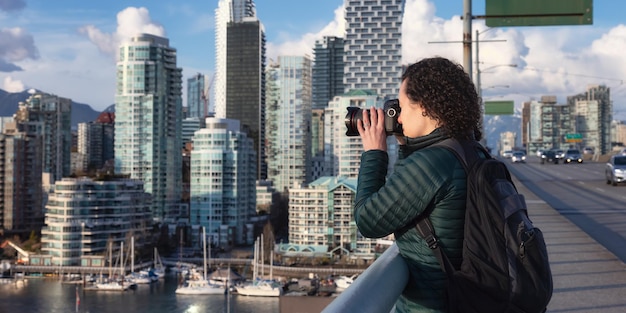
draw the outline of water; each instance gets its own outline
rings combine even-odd
[[[223,295],[176,295],[175,290],[177,285],[175,276],[167,276],[165,280],[149,285],[138,285],[136,290],[131,290],[123,292],[112,292],[83,290],[82,285],[78,285],[78,294],[80,298],[78,312],[85,313],[116,313],[121,312],[140,313],[144,312],[157,313],[163,312],[172,313],[221,313],[225,312],[242,313],[270,313],[279,312],[279,299],[274,297],[249,297],[234,295],[227,297]],[[44,279],[28,279],[24,282],[5,284],[0,284],[0,312],[19,313],[23,312],[34,313],[69,313],[76,312],[76,285],[68,284],[61,284],[58,280]]]

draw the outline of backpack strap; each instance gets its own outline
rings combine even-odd
[[[458,160],[460,160],[467,174],[469,174],[469,170],[473,164],[481,158],[477,152],[480,151],[486,159],[491,157],[484,147],[475,141],[459,141],[452,138],[448,138],[433,145],[434,146],[442,146],[453,152]],[[426,242],[437,258],[443,271],[450,277],[451,277],[455,270],[452,264],[445,253],[441,248],[433,226],[429,218],[430,212],[429,214],[419,219],[415,226],[418,233]]]
[[[419,220],[415,226],[419,235],[424,238],[427,243],[429,247],[433,252],[437,258],[443,271],[451,278],[455,270],[452,264],[445,253],[441,248],[439,244],[439,241],[435,234],[433,225],[427,215],[425,217]]]

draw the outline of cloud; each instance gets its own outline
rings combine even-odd
[[[22,0],[0,0],[0,10],[8,12],[17,11],[18,11],[26,7],[26,2]]]
[[[487,28],[483,20],[473,20],[472,25],[472,40],[479,39],[478,52],[476,43],[472,43],[472,74],[475,80],[477,69],[481,70],[481,88],[485,99],[496,98],[513,99],[519,108],[522,102],[548,95],[557,96],[558,103],[565,103],[567,97],[585,92],[590,85],[605,85],[610,88],[617,118],[626,119],[626,59],[622,56],[626,48],[626,25],[617,25],[610,29],[580,26]],[[436,2],[431,0],[406,0],[402,29],[402,64],[412,63],[426,57],[442,56],[463,64],[463,20],[457,15],[446,20],[436,15]],[[312,54],[314,43],[325,35],[343,36],[343,6],[335,10],[335,19],[317,33],[308,33],[296,40],[285,39],[281,42],[268,43],[268,56],[275,58],[279,55]]]
[[[24,29],[16,27],[17,28],[6,28],[0,29],[0,72],[22,71],[22,68],[14,63],[28,59],[38,59],[39,55],[38,50],[35,45],[33,37],[24,30]]]
[[[19,80],[14,80],[12,77],[8,76],[4,78],[2,88],[4,90],[11,93],[18,92],[20,92],[26,89],[25,85]]]
[[[333,21],[329,23],[321,30],[315,33],[305,33],[300,39],[293,41],[285,41],[278,44],[270,42],[267,43],[268,58],[276,60],[277,56],[296,55],[312,55],[314,45],[316,40],[320,40],[325,36],[331,36],[344,37],[345,30],[344,7],[343,5],[334,10],[335,17]]]
[[[165,37],[165,30],[162,26],[152,21],[148,10],[144,7],[137,8],[135,7],[129,7],[117,13],[117,30],[113,33],[105,33],[93,25],[86,25],[80,28],[79,32],[87,36],[93,44],[95,44],[101,52],[111,56],[116,56],[120,44],[139,34],[144,33]]]

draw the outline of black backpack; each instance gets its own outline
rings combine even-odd
[[[435,145],[445,147],[454,152],[458,159],[462,161],[467,173],[467,192],[464,237],[461,266],[459,270],[455,269],[441,247],[428,216],[419,220],[416,226],[418,232],[427,242],[439,260],[441,266],[448,278],[448,311],[462,313],[500,313],[507,312],[532,313],[545,312],[553,291],[553,284],[546,246],[542,232],[532,224],[527,214],[527,209],[523,195],[519,194],[504,163],[491,157],[489,153],[477,141],[461,141],[447,139]]]

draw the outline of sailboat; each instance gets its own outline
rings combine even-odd
[[[101,274],[100,280],[96,281],[94,290],[111,291],[124,291],[128,289],[135,284],[124,279],[125,273],[123,262],[123,242],[121,242],[120,253],[120,275],[121,279],[116,279],[113,274],[112,255],[112,243],[111,241],[109,251],[109,275],[105,280]]]
[[[135,272],[134,266],[135,262],[134,257],[134,237],[131,237],[131,269],[129,274],[125,277],[127,281],[133,282],[137,284],[149,284],[158,280],[158,277],[153,273],[147,271],[143,271]]]
[[[263,273],[263,251],[262,246],[263,238],[261,234],[261,241],[257,240],[255,244],[253,266],[253,281],[246,284],[235,286],[236,290],[239,295],[252,296],[275,297],[282,295],[283,291],[282,285],[273,279],[272,274],[273,253],[271,254],[270,269],[270,278],[266,279],[259,277],[257,273],[259,264],[261,267],[261,273]],[[262,251],[260,257],[258,250]]]
[[[171,267],[170,269],[171,271],[179,274],[184,276],[188,274],[189,274],[189,268],[185,265],[184,265],[182,261],[183,257],[182,258],[183,250],[183,230],[181,227],[179,238],[180,236],[179,247],[179,256],[178,261],[175,267]]]
[[[165,268],[159,255],[158,252],[157,248],[155,246],[154,250],[154,254],[153,267],[147,270],[144,270],[140,271],[140,274],[149,276],[150,277],[152,281],[157,281],[160,279],[164,279],[165,275]]]
[[[212,284],[208,282],[207,275],[208,270],[207,265],[206,237],[205,228],[203,227],[202,239],[203,249],[203,261],[204,265],[202,277],[196,270],[192,270],[189,275],[189,278],[180,286],[176,289],[175,294],[200,294],[204,295],[211,294],[225,294],[225,289],[221,286]]]

